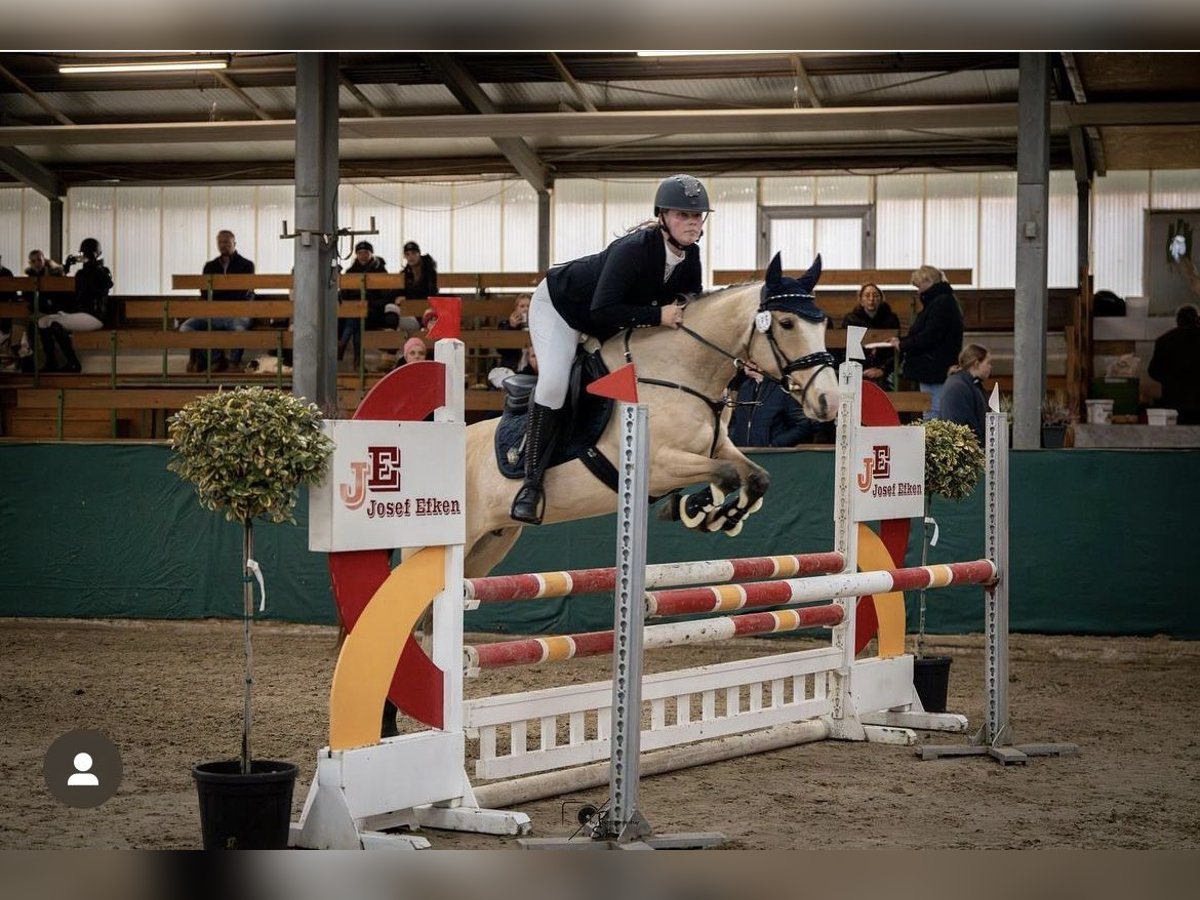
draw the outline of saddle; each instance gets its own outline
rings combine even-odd
[[[588,352],[581,347],[572,363],[567,400],[564,408],[561,437],[549,461],[549,469],[578,458],[603,483],[615,492],[618,484],[618,474],[614,466],[595,447],[606,427],[615,407],[615,401],[588,393],[586,387],[609,372],[598,351]],[[503,412],[495,433],[494,445],[497,467],[504,477],[515,480],[523,479],[527,414],[536,382],[536,375],[511,375],[503,381],[501,387],[505,394]]]

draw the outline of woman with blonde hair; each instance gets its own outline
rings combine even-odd
[[[942,419],[971,427],[982,445],[984,438],[984,427],[987,405],[983,384],[991,375],[992,363],[988,350],[980,345],[969,344],[960,352],[957,364],[951,367],[942,392]]]

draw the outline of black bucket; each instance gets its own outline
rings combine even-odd
[[[952,659],[947,656],[914,658],[913,684],[924,708],[928,712],[944,712],[946,708],[949,672]]]
[[[265,760],[252,760],[250,774],[242,774],[240,759],[199,764],[192,769],[197,786],[204,850],[237,849],[250,850],[287,848],[294,785],[298,766],[288,762]]]

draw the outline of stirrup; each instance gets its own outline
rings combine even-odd
[[[515,497],[510,510],[510,517],[516,521],[531,525],[540,525],[543,519],[544,491],[540,486],[525,483],[518,491]]]

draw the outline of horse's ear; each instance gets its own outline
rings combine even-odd
[[[822,259],[820,254],[818,254],[810,267],[799,280],[803,290],[810,294],[819,280],[822,272]]]
[[[782,275],[782,268],[781,253],[777,252],[772,259],[766,270],[765,280],[767,285],[776,285],[781,281]]]

